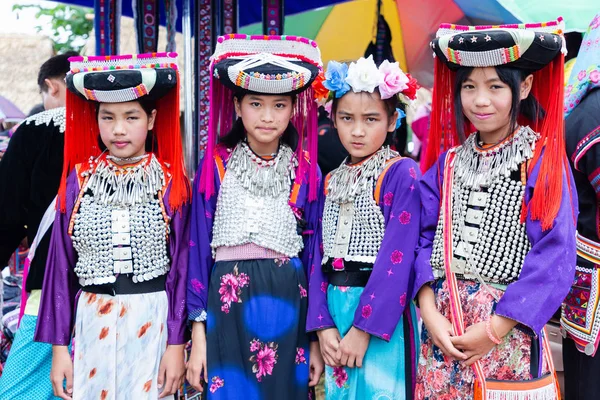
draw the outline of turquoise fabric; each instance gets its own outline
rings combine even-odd
[[[50,379],[50,373],[52,361],[52,344],[34,342],[33,338],[38,317],[25,314],[22,319],[18,329],[0,380],[0,400],[61,400],[54,396]]]
[[[389,342],[376,337],[372,336],[361,368],[350,368],[346,367],[332,368],[326,365],[325,392],[327,400],[350,400],[354,399],[373,400],[406,400],[405,357],[405,347],[403,319],[402,317]],[[349,331],[352,326],[355,311],[364,288],[360,287],[341,288],[329,284],[327,294],[329,311],[342,337]],[[413,321],[417,321],[413,303],[408,302],[411,308]]]

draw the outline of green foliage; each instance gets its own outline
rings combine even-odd
[[[37,32],[42,32],[48,34],[53,43],[54,51],[58,54],[73,50],[81,53],[93,27],[93,19],[86,18],[86,14],[92,13],[93,9],[62,4],[58,4],[52,8],[45,8],[36,4],[21,5],[17,4],[13,6],[13,11],[18,11],[28,8],[37,9],[36,18],[45,20],[50,19],[50,24],[38,25],[36,27]]]

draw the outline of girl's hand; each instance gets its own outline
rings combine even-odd
[[[187,380],[193,388],[200,392],[204,391],[202,381],[208,382],[207,371],[206,339],[205,326],[203,322],[194,322],[192,330],[192,344],[191,353],[187,365]]]
[[[325,364],[331,367],[337,367],[341,366],[338,358],[335,357],[338,351],[341,338],[337,328],[330,328],[317,331],[317,335],[319,339],[319,343],[322,356],[324,360]]]
[[[353,326],[341,341],[336,356],[336,358],[340,360],[341,365],[353,368],[355,365],[360,368],[370,340],[370,335],[362,330],[358,329]]]
[[[458,350],[453,341],[453,330],[452,323],[440,313],[437,309],[433,308],[425,309],[421,307],[421,315],[424,323],[435,346],[438,346],[445,355],[454,359],[462,360],[466,360],[468,357],[463,353]]]
[[[67,346],[53,345],[52,348],[52,364],[50,376],[51,381],[54,393],[54,395],[64,400],[71,400],[73,393],[73,363]],[[66,379],[66,391],[63,384]]]
[[[159,368],[158,381],[158,386],[159,390],[162,388],[159,398],[163,398],[174,395],[182,385],[185,372],[184,351],[185,345],[168,345],[166,350],[162,357]]]
[[[454,346],[458,349],[462,350],[466,358],[464,364],[468,366],[472,365],[473,363],[489,353],[491,349],[495,346],[494,342],[489,338],[485,326],[487,322],[481,322],[470,326],[465,331],[464,335],[450,338]]]
[[[324,369],[324,363],[319,346],[319,343],[315,341],[310,343],[309,369],[309,387],[313,387],[317,385],[323,373]]]

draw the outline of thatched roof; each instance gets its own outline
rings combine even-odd
[[[53,55],[52,42],[46,37],[39,35],[9,34],[0,34],[0,80],[0,94],[10,100],[26,114],[31,110],[31,108],[42,101],[37,84],[37,77],[41,64]]]

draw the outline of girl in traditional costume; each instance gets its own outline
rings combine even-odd
[[[249,36],[237,34],[220,37],[211,61],[211,103],[208,145],[194,182],[188,284],[188,316],[193,323],[192,347],[187,376],[190,383],[199,389],[202,379],[208,382],[208,399],[308,399],[309,386],[317,383],[323,368],[317,342],[310,343],[305,329],[307,305],[307,271],[320,261],[318,226],[320,217],[317,196],[320,175],[317,165],[317,107],[311,85],[321,69],[320,51],[314,41],[294,36]],[[237,117],[232,126],[234,104]],[[217,133],[222,136],[215,147]]]
[[[420,200],[418,186],[420,174],[417,164],[411,158],[403,158],[388,146],[404,115],[399,108],[399,99],[415,99],[417,82],[402,72],[397,63],[384,62],[378,67],[370,56],[347,65],[331,61],[328,66],[323,84],[332,94],[332,119],[349,157],[324,180],[324,209],[322,221],[323,253],[322,265],[315,268],[310,277],[308,330],[317,332],[326,367],[325,391],[327,399],[409,399],[414,389],[415,357],[417,344],[415,307],[412,301],[415,290],[425,282],[415,282],[414,257],[419,235]]]
[[[53,344],[53,354],[51,378],[55,394],[63,399],[154,399],[176,393],[184,376],[184,350],[187,315],[185,308],[185,285],[187,270],[189,184],[185,175],[179,131],[179,87],[177,67],[174,53],[154,53],[145,55],[102,57],[73,57],[67,80],[68,87],[64,166],[43,289],[36,340]],[[67,347],[71,342],[73,327],[76,337],[72,361]]]
[[[418,298],[424,324],[415,398],[420,399],[556,399],[558,394],[544,326],[560,305],[572,282],[575,262],[575,222],[577,206],[572,179],[564,149],[562,110],[563,84],[562,26],[560,20],[548,23],[490,28],[443,25],[431,45],[436,56],[433,106],[430,139],[421,186],[422,203],[421,232],[417,263],[428,267],[430,284],[420,290]]]

